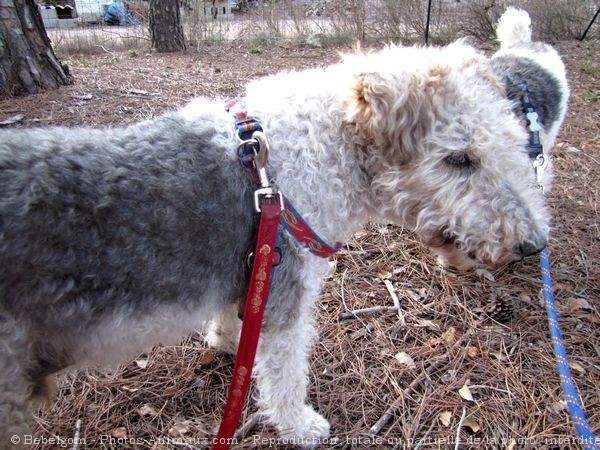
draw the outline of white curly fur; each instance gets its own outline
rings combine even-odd
[[[502,48],[508,48],[517,45],[521,45],[530,43],[532,34],[531,27],[531,20],[527,12],[513,7],[508,7],[499,20],[496,30],[498,40],[501,44]]]

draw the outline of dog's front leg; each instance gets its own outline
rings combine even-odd
[[[313,447],[319,444],[319,440],[329,436],[329,423],[307,403],[307,391],[310,353],[316,335],[313,316],[313,304],[318,297],[320,281],[313,280],[312,286],[304,291],[300,298],[287,298],[284,302],[293,301],[292,312],[283,305],[278,312],[270,310],[261,334],[255,367],[255,372],[258,390],[258,405],[262,414],[266,416],[268,422],[275,426],[282,437],[292,439],[291,443],[303,447]],[[271,298],[273,309],[278,307],[276,298]]]

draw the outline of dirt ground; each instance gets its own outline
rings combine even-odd
[[[430,254],[412,234],[397,227],[374,225],[356,235],[336,257],[336,271],[328,281],[318,308],[320,340],[312,356],[310,401],[331,421],[333,438],[321,448],[350,449],[379,448],[455,448],[457,434],[461,440],[460,448],[547,449],[577,448],[572,423],[562,401],[540,289],[539,270],[535,259],[490,273],[485,271],[458,275],[440,270]],[[204,449],[217,428],[223,408],[233,359],[207,350],[198,334],[173,347],[156,348],[111,371],[84,370],[61,375],[57,401],[36,413],[36,449],[71,448],[74,435],[81,439],[76,448]],[[283,69],[313,67],[337,61],[339,49],[304,48],[287,44],[248,47],[240,43],[222,43],[188,54],[160,55],[139,51],[64,58],[76,80],[72,86],[33,96],[0,100],[0,121],[6,126],[115,126],[149,118],[178,107],[197,95],[230,97],[243,93],[245,81]],[[600,232],[598,220],[600,168],[600,45],[599,41],[557,43],[567,63],[572,91],[569,112],[554,152],[556,175],[555,186],[549,197],[554,220],[550,245],[557,301],[574,376],[594,431],[600,435]],[[233,448],[288,448],[277,441],[273,429],[258,422]],[[344,319],[339,316],[348,310],[393,304],[386,282],[399,297],[403,317],[388,309],[369,315]],[[389,409],[391,420],[375,437],[368,431]],[[248,421],[255,409],[251,403],[242,420]]]

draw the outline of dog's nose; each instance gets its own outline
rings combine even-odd
[[[546,245],[546,241],[544,241],[544,242],[540,244],[536,244],[529,242],[525,242],[520,244],[519,246],[519,250],[522,256],[525,257],[531,256],[541,252]]]

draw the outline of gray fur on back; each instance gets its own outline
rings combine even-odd
[[[41,130],[2,132],[0,151],[0,315],[21,316],[40,337],[38,345],[43,346],[44,338],[68,323],[76,334],[92,328],[108,317],[152,314],[158,306],[173,303],[191,312],[213,292],[219,292],[220,302],[231,301],[245,292],[246,274],[242,262],[252,240],[253,225],[252,204],[252,180],[236,159],[234,144],[226,148],[215,143],[215,127],[209,122],[186,123],[172,113],[159,119],[120,129],[102,130],[54,128]],[[48,361],[54,353],[65,353],[60,349],[45,348],[39,352],[48,373],[67,365],[70,361]]]

